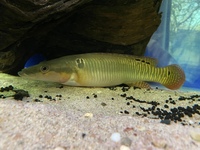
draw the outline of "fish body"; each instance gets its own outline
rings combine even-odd
[[[182,69],[177,65],[170,65],[162,68],[156,67],[157,60],[152,58],[146,57],[142,57],[130,55],[117,54],[105,53],[88,53],[86,54],[71,55],[58,58],[53,60],[47,61],[42,62],[37,65],[24,69],[18,73],[20,76],[32,79],[46,81],[57,82],[66,85],[77,86],[98,87],[102,87],[113,86],[121,84],[133,85],[148,88],[149,86],[145,81],[157,82],[163,85],[168,88],[173,90],[177,89],[181,87],[185,80],[185,75]]]

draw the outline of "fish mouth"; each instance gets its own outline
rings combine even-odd
[[[20,77],[28,76],[27,75],[25,72],[21,71],[19,71],[18,74]]]
[[[27,79],[33,79],[34,80],[36,78],[33,78],[32,74],[27,74],[25,71],[21,70],[23,71],[19,71],[18,74],[19,76]]]

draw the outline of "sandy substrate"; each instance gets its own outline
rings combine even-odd
[[[200,92],[188,91],[185,90],[173,91],[157,89],[150,90],[142,89],[129,89],[118,87],[113,89],[105,88],[83,88],[69,87],[65,86],[61,88],[59,84],[25,80],[21,78],[11,76],[4,74],[0,74],[0,84],[2,88],[11,85],[16,89],[21,89],[29,92],[30,97],[24,97],[23,100],[14,100],[13,95],[16,93],[12,91],[6,91],[0,92],[1,97],[0,102],[0,149],[4,150],[8,149],[17,150],[25,149],[36,150],[64,150],[73,149],[77,150],[92,149],[126,150],[130,149],[137,150],[149,150],[154,149],[179,150],[196,150],[200,149],[200,115],[197,113],[192,114],[192,116],[185,115],[178,122],[171,121],[169,125],[160,123],[162,119],[157,116],[152,114],[150,110],[146,112],[141,109],[143,108],[147,109],[152,107],[151,102],[157,102],[156,108],[162,109],[170,112],[170,109],[181,107],[184,108],[200,105]],[[117,136],[112,140],[111,135],[119,135],[117,142]],[[184,100],[179,100],[180,96],[187,98]],[[134,100],[128,98],[132,96]]]

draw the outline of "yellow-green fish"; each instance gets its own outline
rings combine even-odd
[[[173,90],[177,89],[181,87],[185,80],[185,75],[182,69],[177,65],[170,65],[162,68],[156,67],[157,60],[152,58],[146,57],[142,57],[130,55],[117,54],[105,53],[88,53],[86,54],[71,55],[58,58],[53,60],[47,61],[42,62],[37,65],[27,68],[23,69],[22,71],[18,72],[19,76],[37,80],[56,82],[66,85],[76,86],[99,87],[104,87],[113,86],[121,84],[133,85],[135,86],[148,88],[150,87],[145,81],[157,82],[163,85],[168,88]]]

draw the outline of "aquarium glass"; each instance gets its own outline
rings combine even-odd
[[[165,66],[171,64],[177,64],[181,66],[185,72],[186,76],[186,81],[184,85],[187,87],[200,88],[200,0],[163,0],[160,10],[160,13],[162,13],[161,23],[159,27],[152,37],[147,47],[145,55],[157,58],[159,61],[159,66]]]

